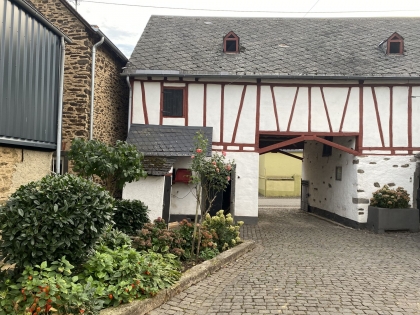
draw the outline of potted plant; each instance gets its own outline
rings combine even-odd
[[[376,233],[384,233],[385,230],[408,230],[412,232],[419,232],[419,210],[411,208],[409,204],[410,198],[406,190],[401,187],[394,189],[390,189],[386,184],[382,188],[374,192],[369,204],[368,211],[367,228],[374,231]]]

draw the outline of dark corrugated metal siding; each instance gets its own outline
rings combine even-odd
[[[56,136],[59,82],[60,38],[46,27],[9,0],[0,0],[0,138],[0,143],[18,144],[37,147],[56,148]]]

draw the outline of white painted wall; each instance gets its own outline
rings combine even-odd
[[[236,165],[235,216],[241,216],[258,217],[258,186],[259,154],[252,152],[227,152],[226,159],[233,160]],[[174,183],[172,187],[171,202],[171,206],[170,215],[176,214],[191,215],[195,214],[195,210],[196,200],[193,194],[194,191],[192,185],[187,185],[183,183]],[[174,168],[191,168],[191,157],[183,157],[177,159]]]
[[[235,125],[239,110],[242,93],[244,86],[242,85],[226,85],[224,91],[225,98],[224,101],[224,132],[223,142],[231,142],[234,130]],[[246,113],[244,107],[242,112],[244,116],[248,116],[247,111]]]
[[[132,200],[140,200],[148,206],[149,210],[149,219],[152,221],[158,217],[162,217],[163,205],[164,183],[164,176],[149,176],[145,179],[142,179],[136,182],[127,183],[123,190],[122,198]]]
[[[193,186],[183,183],[173,183],[172,187],[171,196],[171,202],[170,215],[177,214],[190,215],[195,214],[195,210],[196,200],[194,196],[194,191]],[[174,169],[181,169],[179,168],[190,169],[191,167],[191,157],[178,157],[174,165]]]
[[[220,131],[221,109],[221,85],[217,84],[208,84],[207,86],[206,119],[206,126],[210,126],[213,127],[213,142],[220,142]]]
[[[254,84],[253,86],[248,86],[246,92],[241,116],[240,117],[236,138],[237,143],[255,144],[256,122],[256,104],[257,88]],[[225,121],[228,119],[232,119],[232,117],[225,117]]]
[[[132,123],[137,124],[143,124],[145,123],[143,105],[142,95],[141,82],[139,81],[134,81],[133,88],[133,100]]]
[[[204,85],[198,84],[190,84],[188,87],[188,126],[203,126],[203,115],[204,93]]]
[[[145,99],[147,110],[149,124],[155,124],[155,125],[159,124],[160,116],[160,105],[161,91],[160,82],[144,82],[145,95]]]
[[[404,187],[410,193],[411,198],[415,197],[414,187],[416,162],[415,158],[408,156],[388,156],[378,155],[357,157],[333,148],[331,157],[322,157],[322,144],[309,140],[305,145],[302,175],[302,179],[309,180],[309,205],[328,211],[360,223],[365,223],[367,219],[368,200],[372,197],[372,193],[386,184]],[[334,137],[334,142],[347,147],[354,147],[354,137]],[[335,180],[336,166],[342,166],[342,181]]]

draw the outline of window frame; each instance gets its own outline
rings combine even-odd
[[[388,38],[387,43],[387,55],[403,55],[404,53],[404,39],[399,34],[395,32]],[[398,53],[391,53],[391,43],[398,43],[400,44],[400,48]],[[398,39],[391,39],[395,37],[398,37]]]
[[[164,86],[163,85],[162,91],[161,114],[162,118],[186,118],[187,105],[186,100],[186,87]],[[182,96],[182,116],[172,116],[165,114],[164,108],[164,104],[165,90],[181,90],[183,91]]]
[[[224,36],[223,45],[223,49],[224,53],[231,54],[235,54],[239,53],[239,37],[232,31],[229,32],[229,33]],[[235,41],[236,43],[236,50],[234,51],[227,51],[227,42],[230,41]],[[229,36],[233,35],[234,37],[232,38]]]

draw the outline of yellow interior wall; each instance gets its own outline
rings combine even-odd
[[[300,187],[302,168],[302,164],[301,160],[290,157],[280,153],[268,153],[260,156],[259,167],[259,193],[264,196],[273,197],[291,197],[300,196]],[[304,156],[302,152],[289,152],[300,157]]]

